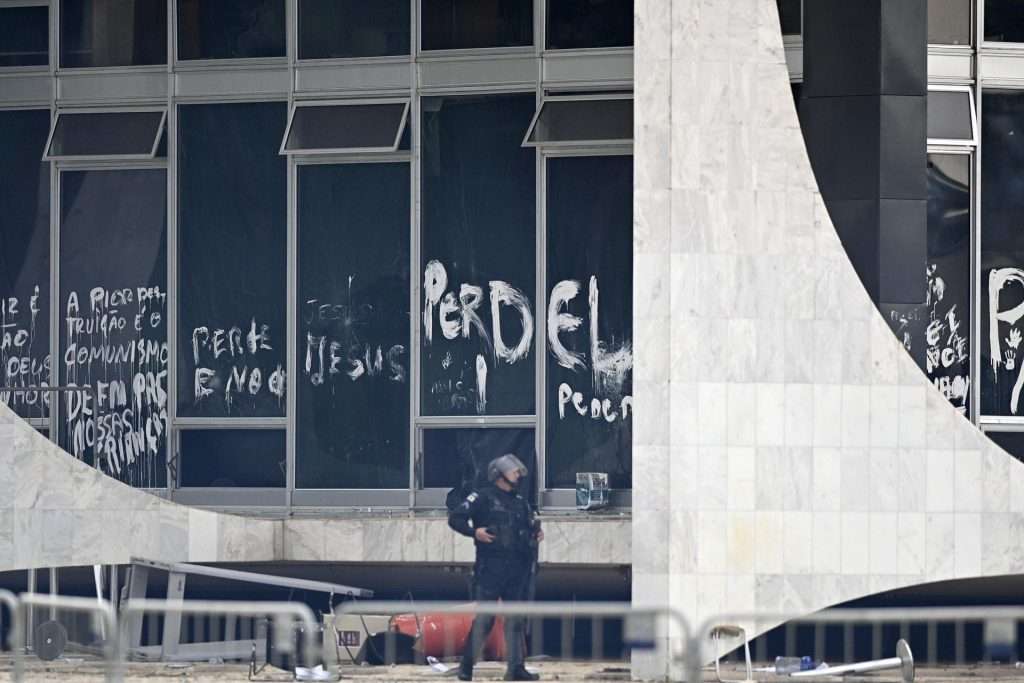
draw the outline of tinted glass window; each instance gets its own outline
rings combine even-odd
[[[954,140],[963,140],[970,141],[974,139],[972,120],[971,102],[969,93],[961,91],[929,91],[927,97],[927,136],[931,139]]]
[[[801,32],[802,20],[801,14],[802,10],[801,5],[801,0],[776,0],[780,17],[782,33],[785,35],[799,35]]]
[[[535,411],[535,331],[536,299],[535,154],[520,144],[534,112],[533,94],[471,98],[423,98],[422,225],[420,278],[422,285],[421,407],[424,415],[531,414]]]
[[[167,387],[168,358],[167,329],[166,171],[162,169],[65,172],[60,175],[60,343],[57,376],[62,385],[90,385],[96,390],[93,398],[77,393],[61,401],[61,445],[72,454],[98,464],[106,473],[136,487],[161,487],[166,485]]]
[[[182,60],[275,57],[285,57],[285,0],[217,0],[213,2],[200,0],[178,0],[178,58]]]
[[[596,99],[591,100],[552,100],[544,103],[541,112],[529,137],[530,143],[561,142],[585,143],[622,142],[633,140],[633,99]]]
[[[285,147],[286,151],[308,151],[376,149],[392,149],[397,145],[400,127],[405,124],[408,107],[406,102],[391,104],[300,106],[295,108]]]
[[[928,0],[927,16],[928,26],[928,42],[936,44],[970,45],[971,41],[972,22],[971,17],[971,0]]]
[[[576,472],[606,472],[613,489],[631,487],[632,374],[633,362],[632,329],[633,322],[632,295],[632,156],[549,158],[547,176],[547,372],[545,397],[547,415],[546,454],[549,487],[575,488]]]
[[[981,192],[980,351],[981,414],[1003,416],[1024,414],[1018,388],[1023,380],[1024,354],[1020,341],[1024,328],[1020,306],[1024,301],[1024,234],[1020,229],[1020,217],[1024,211],[1024,93],[987,91],[983,93],[982,120],[982,175],[984,179]]]
[[[238,417],[283,416],[285,411],[287,198],[286,159],[277,153],[286,118],[286,103],[185,105],[179,108],[179,278],[178,413],[183,416]]]
[[[61,0],[60,10],[61,68],[165,64],[167,57],[167,0]]]
[[[533,44],[533,0],[421,0],[422,22],[421,41],[423,50],[464,49],[498,47],[529,46]]]
[[[49,286],[49,164],[40,161],[48,130],[51,113],[47,110],[0,111],[0,158],[4,159],[6,172],[0,186],[0,331],[0,385],[10,387],[52,384],[49,374],[50,359],[49,346],[50,323]],[[50,396],[33,392],[0,393],[0,398],[24,417],[45,417]]]
[[[374,0],[370,3],[363,0],[299,0],[299,59],[315,59],[407,55],[410,51],[410,4],[408,0]]]
[[[1024,432],[1014,431],[986,431],[986,436],[1005,450],[1011,455],[1020,460],[1024,461]]]
[[[35,6],[33,7],[0,7],[0,67],[48,65],[48,45],[49,41],[48,20],[48,6]]]
[[[546,40],[548,49],[563,49],[631,46],[633,42],[633,0],[547,0],[547,13]]]
[[[284,430],[183,430],[180,435],[180,487],[284,487],[286,480],[286,439]]]
[[[470,428],[466,429],[428,429],[423,432],[423,488],[458,488],[468,492],[487,483],[487,466],[494,459],[508,453],[514,453],[527,467],[531,475],[521,486],[521,490],[530,494],[531,499],[535,496],[534,475],[536,458],[533,428]]]
[[[971,396],[969,330],[971,315],[971,275],[970,252],[971,232],[970,155],[928,154],[928,191],[927,256],[923,275],[927,283],[926,303],[919,305],[880,305],[883,315],[905,347],[935,386],[962,414],[966,414]]]
[[[409,441],[410,257],[410,180],[408,163],[325,165],[300,166],[298,175],[299,277],[299,376],[296,483],[299,488],[408,488]]]
[[[164,116],[164,112],[112,112],[108,113],[59,114],[48,154],[55,157],[96,156],[153,156]]]
[[[1016,0],[985,0],[984,15],[984,41],[1024,42],[1024,5]]]

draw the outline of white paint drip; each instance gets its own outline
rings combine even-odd
[[[479,353],[476,358],[477,399],[476,404],[477,413],[480,415],[486,414],[487,393],[487,365],[485,357]]]
[[[610,352],[599,338],[598,328],[599,294],[596,276],[591,276],[589,286],[590,324],[591,358],[594,388],[595,392],[609,394],[616,397],[621,396],[624,383],[633,366],[633,358],[631,342],[624,342],[616,351]]]

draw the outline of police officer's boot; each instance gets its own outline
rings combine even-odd
[[[459,681],[473,681],[473,665],[471,662],[467,664],[466,660],[464,658],[460,663],[457,676]]]
[[[503,679],[506,681],[536,681],[540,679],[539,675],[528,671],[523,664],[517,667],[508,671]]]

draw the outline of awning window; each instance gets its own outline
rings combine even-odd
[[[930,87],[927,97],[927,137],[930,144],[976,145],[978,138],[978,127],[973,95],[970,87],[964,86]]]
[[[280,150],[280,154],[319,154],[395,152],[398,148],[407,122],[410,104],[408,100],[341,103],[298,103],[293,107]]]
[[[43,160],[115,160],[152,159],[157,155],[166,122],[166,110],[162,109],[144,110],[91,112],[59,111],[52,127]]]
[[[536,114],[523,142],[523,146],[581,146],[631,143],[633,138],[633,97],[598,96],[559,97],[546,99]]]

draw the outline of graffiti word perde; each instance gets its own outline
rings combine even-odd
[[[424,305],[423,310],[424,342],[429,345],[433,341],[435,309],[442,334],[446,340],[469,339],[475,329],[496,358],[512,365],[528,355],[532,345],[534,332],[534,319],[528,299],[522,291],[501,280],[493,280],[488,283],[489,292],[490,330],[484,323],[478,312],[484,302],[483,288],[477,285],[464,283],[460,285],[458,296],[452,291],[448,291],[448,275],[443,263],[432,259],[424,268]],[[510,346],[503,338],[501,326],[501,313],[504,308],[511,308],[520,316],[522,333],[518,341]]]

